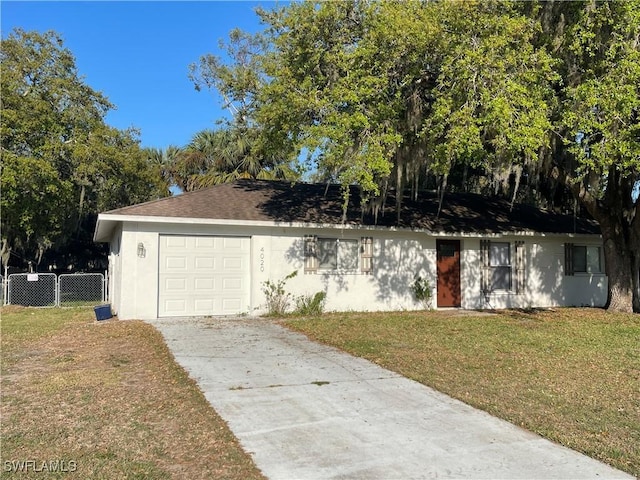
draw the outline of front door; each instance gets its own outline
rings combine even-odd
[[[460,241],[456,240],[436,240],[437,260],[437,307],[461,307],[460,267]]]

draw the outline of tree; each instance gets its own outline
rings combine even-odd
[[[177,154],[172,167],[172,174],[177,185],[184,191],[192,191],[218,184],[231,182],[241,178],[280,180],[296,180],[299,176],[298,172],[294,169],[291,161],[287,161],[280,158],[268,158],[265,153],[258,150],[256,131],[249,128],[241,128],[237,125],[230,125],[225,128],[214,130],[204,130],[195,134],[190,143]]]
[[[480,168],[489,174],[494,193],[511,193],[511,201],[515,201],[523,171],[538,171],[539,150],[548,144],[547,135],[552,126],[550,118],[553,102],[553,82],[558,78],[553,68],[554,62],[544,49],[538,48],[531,44],[537,29],[534,21],[509,9],[507,4],[486,3],[480,6],[471,3],[460,5],[449,3],[442,5],[441,20],[447,33],[443,47],[445,51],[438,77],[431,113],[424,119],[423,131],[433,156],[434,168],[446,178],[456,164]],[[508,180],[515,176],[513,188]]]
[[[379,196],[384,183],[391,174],[403,131],[398,120],[405,98],[401,86],[405,65],[396,63],[397,57],[380,55],[379,44],[390,39],[399,17],[398,6],[391,3],[371,4],[364,2],[331,2],[318,7],[311,3],[297,4],[273,13],[260,12],[271,26],[273,50],[267,52],[263,63],[266,77],[271,80],[257,97],[259,108],[256,116],[267,135],[267,141],[276,145],[288,142],[298,151],[307,153],[307,163],[313,162],[330,179],[335,179],[344,185],[359,184],[366,198]],[[422,39],[417,26],[422,19],[427,22],[423,28],[429,29],[430,22],[416,11],[408,12],[402,27],[416,34],[415,39]],[[389,16],[388,25],[381,19]]]
[[[589,2],[550,2],[522,5],[505,15],[494,15],[500,26],[492,23],[490,2],[481,7],[450,4],[455,14],[444,16],[443,23],[450,32],[460,31],[463,35],[447,34],[453,43],[443,61],[433,112],[425,121],[427,135],[437,134],[431,146],[437,157],[456,155],[473,165],[479,157],[482,167],[506,181],[515,172],[514,199],[522,172],[549,175],[568,187],[576,199],[599,224],[603,235],[606,270],[609,284],[608,309],[629,312],[640,302],[638,288],[640,223],[637,197],[633,199],[632,190],[640,181],[640,129],[638,118],[640,107],[640,2]],[[495,35],[495,26],[503,33]],[[455,28],[460,20],[463,28]],[[451,171],[446,163],[444,172]]]
[[[162,197],[171,195],[170,187],[178,185],[173,170],[178,156],[181,152],[181,148],[171,145],[165,149],[155,148],[147,148],[143,149],[147,162],[154,171],[155,169],[155,174],[160,180],[160,192]]]
[[[177,163],[185,190],[197,189],[242,178],[294,180],[299,178],[300,173],[296,167],[297,160],[294,148],[281,142],[274,146],[266,140],[267,136],[262,129],[265,124],[256,121],[256,110],[259,104],[257,96],[268,83],[261,65],[262,59],[260,55],[267,46],[262,35],[249,35],[236,28],[231,33],[231,43],[226,46],[228,56],[233,60],[229,66],[213,55],[204,55],[198,64],[190,65],[190,77],[197,89],[214,88],[222,95],[224,107],[232,113],[232,120],[221,121],[222,128],[197,132]]]
[[[630,312],[633,305],[640,312],[640,209],[638,195],[633,193],[640,183],[640,1],[604,2],[589,1],[575,4],[560,2],[543,3],[535,6],[530,16],[540,19],[547,47],[558,60],[563,83],[558,92],[554,119],[553,148],[546,152],[551,172],[571,190],[575,197],[599,223],[603,235],[606,270],[609,283],[609,309]]]
[[[1,84],[1,148],[3,161],[1,174],[2,188],[2,262],[8,264],[10,255],[39,264],[47,250],[64,250],[65,246],[82,238],[89,243],[98,211],[118,207],[160,196],[159,181],[140,150],[135,131],[121,131],[105,125],[104,116],[113,106],[103,95],[87,86],[78,75],[73,54],[63,47],[62,39],[55,32],[39,33],[17,29],[1,42],[0,55],[3,80]]]
[[[536,180],[527,185],[532,200],[539,199],[544,185],[555,181],[569,189],[575,199],[599,222],[604,240],[609,284],[609,309],[631,312],[633,296],[638,301],[639,202],[630,193],[640,180],[638,120],[639,1],[626,2],[548,2],[540,3],[496,2],[297,2],[272,11],[257,11],[267,28],[255,36],[234,32],[229,51],[243,53],[226,64],[209,56],[199,64],[199,77],[218,89],[229,103],[237,102],[244,122],[252,122],[260,136],[257,142],[269,150],[305,152],[324,177],[337,180],[344,185],[345,206],[350,184],[360,185],[367,208],[376,211],[385,201],[386,190],[395,188],[399,200],[408,187],[414,197],[426,182],[436,183],[443,196],[453,173],[463,179],[472,174],[483,179],[481,188],[516,201],[523,174]]]
[[[56,170],[46,160],[30,157],[20,157],[10,152],[3,152],[2,180],[2,195],[0,202],[2,213],[2,264],[8,266],[10,251],[17,250],[24,255],[28,251],[32,252],[30,258],[39,263],[45,251],[53,245],[53,241],[63,233],[72,187],[71,183],[60,179]]]

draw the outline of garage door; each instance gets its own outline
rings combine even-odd
[[[250,241],[247,237],[206,236],[185,236],[161,235],[159,253],[159,304],[158,313],[159,317],[180,316],[223,315],[237,314],[248,311],[249,304],[250,277],[249,273]]]

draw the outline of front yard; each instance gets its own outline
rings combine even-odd
[[[33,473],[58,462],[58,471],[42,472],[38,478],[197,478],[251,479],[263,477],[187,374],[175,363],[160,334],[151,325],[136,321],[95,321],[92,309],[34,309],[5,306],[1,311],[2,380],[1,423],[3,478],[33,478]],[[283,320],[285,324],[318,340],[365,358],[553,440],[640,477],[640,315],[612,315],[596,309],[558,309],[554,311],[461,315],[457,312],[349,313]]]
[[[461,315],[456,312],[386,313],[364,314],[332,314],[319,317],[287,320],[285,324],[315,339],[367,359],[541,435],[640,477],[640,315],[609,314],[598,309],[558,309],[554,311],[534,312],[508,311],[492,315]]]
[[[174,361],[161,336],[153,327],[143,322],[111,320],[96,322],[93,309],[39,309],[5,306],[1,311],[2,381],[1,415],[2,461],[2,478],[84,478],[206,479],[219,478],[243,480],[263,478],[248,455],[243,451],[225,423],[217,416],[195,384]]]

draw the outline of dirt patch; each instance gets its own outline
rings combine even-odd
[[[212,409],[196,385],[174,361],[161,336],[154,327],[143,322],[110,320],[98,322],[90,319],[93,312],[88,311],[84,320],[67,323],[53,333],[31,341],[23,339],[13,343],[3,334],[2,423],[2,444],[3,477],[30,475],[45,462],[58,461],[73,462],[74,470],[64,473],[78,478],[217,478],[234,479],[263,478],[248,454],[244,452],[224,422]],[[7,472],[7,462],[18,462],[13,469],[24,471],[15,473]],[[45,472],[38,477],[58,477],[60,472]],[[12,319],[3,310],[3,327]],[[34,461],[30,464],[20,468],[19,461]]]

